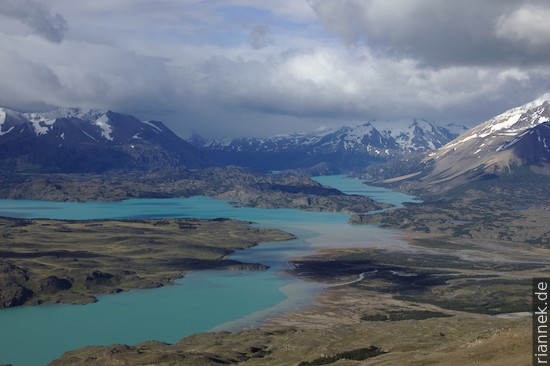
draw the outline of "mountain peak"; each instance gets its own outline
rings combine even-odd
[[[103,115],[107,114],[110,111],[101,109],[81,108],[74,107],[66,108],[60,107],[53,110],[45,112],[31,113],[27,113],[26,115],[32,118],[54,119],[61,118],[77,118],[89,121],[94,120],[98,118]]]
[[[434,163],[432,172],[426,176],[425,180],[433,182],[450,181],[458,177],[477,176],[486,172],[502,174],[513,172],[515,168],[520,166],[539,167],[547,165],[550,161],[550,92],[536,99],[519,107],[513,108],[488,120],[469,130],[444,146],[430,156],[428,160]]]
[[[192,168],[204,166],[206,162],[199,151],[173,133],[162,122],[150,121],[141,121],[130,115],[105,110],[74,108],[58,108],[48,112],[22,113],[15,112],[2,108],[0,112],[0,168],[9,171],[47,171],[72,172],[103,171],[113,169],[136,169],[140,170],[170,168]]]
[[[531,105],[530,109],[531,108],[542,105],[543,104],[546,102],[550,102],[550,92],[546,92],[548,93],[545,93],[538,98],[531,102],[525,104],[525,106]]]

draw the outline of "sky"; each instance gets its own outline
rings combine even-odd
[[[445,124],[458,123],[473,126],[495,115],[534,99],[550,90],[550,0],[218,0],[0,0],[0,105],[20,111],[46,111],[58,106],[106,109],[134,115],[142,119],[162,120],[178,134],[186,136],[194,132],[210,138],[245,136],[263,136],[294,131],[310,131],[322,126],[352,125],[371,120],[403,121],[418,118]]]

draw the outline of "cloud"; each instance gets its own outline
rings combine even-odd
[[[45,65],[41,63],[32,61],[15,53],[0,52],[0,74],[2,77],[0,80],[0,99],[7,107],[12,106],[20,108],[26,108],[34,106],[43,106],[48,103],[50,92],[60,89],[60,82],[55,72]]]
[[[262,0],[218,0],[220,4],[230,4],[234,6],[246,7],[254,9],[259,9],[267,11],[276,16],[294,22],[310,22],[315,21],[316,17],[315,13],[308,2],[304,0],[295,0],[291,1],[285,0],[272,0],[268,1]]]
[[[309,0],[326,29],[338,35],[347,42],[364,44],[391,57],[411,57],[421,61],[424,65],[438,67],[450,65],[511,64],[550,62],[550,56],[547,17],[550,12],[550,3],[543,1],[531,1],[493,0],[479,1],[473,0],[457,2],[440,0],[396,0],[392,1],[378,0]]]
[[[317,126],[360,122],[371,119],[400,120],[416,117],[445,122],[475,123],[534,98],[548,90],[550,71],[545,58],[547,23],[536,24],[540,13],[544,16],[545,2],[501,0],[463,4],[439,0],[361,0],[286,1],[234,0],[167,0],[160,2],[133,0],[78,2],[71,0],[49,0],[41,9],[50,15],[60,13],[71,25],[60,44],[45,37],[27,36],[29,27],[13,17],[0,24],[0,105],[26,110],[76,106],[104,108],[132,114],[144,119],[162,119],[179,134],[187,134],[193,131],[216,137],[262,135],[292,131],[314,130]],[[37,4],[37,0],[20,2]]]
[[[550,81],[549,74],[536,68],[527,70],[505,67],[494,68],[485,66],[461,66],[442,68],[436,70],[418,67],[418,61],[411,59],[385,59],[366,49],[359,48],[346,50],[336,47],[319,47],[314,50],[282,53],[262,60],[248,61],[237,58],[216,57],[200,63],[188,74],[182,74],[190,94],[226,110],[272,115],[315,118],[319,121],[336,120],[393,119],[424,117],[464,122],[479,117],[481,107],[472,108],[475,114],[463,109],[465,105],[491,105],[485,101],[494,100],[496,105],[509,97],[508,91],[525,89],[525,83],[536,78],[539,91]],[[494,106],[485,110],[486,116],[503,111],[503,107]],[[449,115],[448,110],[454,110],[455,114]],[[528,90],[535,95],[537,90]]]
[[[66,20],[58,13],[53,14],[47,6],[45,2],[37,0],[0,0],[0,15],[9,18],[14,19],[26,25],[36,34],[54,43],[60,43],[63,39],[67,31],[68,27]]]
[[[550,19],[550,6],[544,8],[530,5],[519,8],[508,14],[503,15],[497,20],[495,28],[495,33],[498,38],[509,41],[521,47],[527,52],[534,54],[540,53],[542,49],[546,55],[550,47],[550,22],[547,21]]]
[[[249,42],[252,48],[257,49],[263,48],[273,43],[273,39],[270,36],[271,27],[267,24],[263,23],[264,24],[258,24],[253,27],[250,33]]]

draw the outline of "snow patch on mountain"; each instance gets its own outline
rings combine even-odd
[[[502,131],[500,130],[506,129],[510,129],[514,124],[518,122],[521,117],[521,116],[520,112],[518,114],[510,116],[511,117],[500,122],[487,126],[479,136],[480,137],[485,137],[495,132]]]
[[[159,127],[153,123],[149,121],[142,121],[143,123],[152,127],[153,127],[155,132],[160,133],[164,131]]]
[[[108,115],[104,114],[95,120],[95,125],[99,126],[100,127],[102,131],[102,135],[105,139],[113,141],[113,136],[112,138],[111,134],[113,130],[112,127],[109,123],[108,124],[109,120]]]
[[[38,136],[47,134],[51,129],[54,124],[55,124],[56,120],[55,118],[49,118],[39,113],[28,113],[24,114],[31,123],[36,134]]]
[[[86,132],[84,131],[82,131],[82,133],[91,139],[97,142],[98,142],[98,140]]]
[[[7,134],[13,130],[15,126],[11,126],[7,131],[2,131],[2,126],[4,123],[6,119],[7,114],[4,108],[0,108],[0,136]]]
[[[0,131],[0,136],[5,135],[11,132],[14,128],[14,126],[12,126],[6,131]]]
[[[523,133],[511,140],[499,146],[495,151],[498,152],[508,148],[516,143],[521,140],[521,138],[528,134],[528,133],[532,133],[534,132],[529,130],[524,132]]]
[[[5,110],[3,109],[5,108],[0,108],[0,136],[4,135],[12,131],[14,127],[13,126],[11,127],[6,131],[2,131],[2,125],[4,124],[7,115]]]
[[[78,108],[57,108],[51,111],[39,113],[32,113],[40,115],[44,118],[48,119],[67,118],[76,118],[85,120],[90,121],[96,120],[107,113],[107,110],[94,109]]]

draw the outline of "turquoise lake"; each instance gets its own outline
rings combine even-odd
[[[30,366],[45,365],[67,351],[89,345],[104,345],[116,343],[133,344],[149,340],[157,340],[173,343],[190,334],[218,329],[236,329],[257,325],[267,316],[309,305],[324,285],[305,281],[284,273],[290,258],[312,254],[319,248],[334,247],[386,247],[407,245],[397,239],[397,231],[379,228],[371,225],[348,225],[348,214],[310,212],[288,209],[235,208],[225,201],[204,197],[166,199],[135,199],[118,202],[91,202],[83,203],[16,200],[0,200],[0,216],[61,219],[129,219],[175,217],[192,217],[208,219],[223,217],[252,221],[263,227],[278,228],[295,234],[299,239],[281,243],[265,243],[236,253],[229,258],[250,262],[262,263],[272,267],[265,271],[231,271],[211,270],[194,272],[177,281],[176,285],[156,289],[136,290],[120,294],[99,296],[96,303],[84,305],[47,305],[13,308],[0,310],[0,363],[10,363],[16,366]],[[319,183],[339,189],[345,193],[366,195],[376,200],[398,206],[403,202],[418,202],[414,197],[376,187],[366,186],[362,181],[341,176],[326,176],[315,178]]]

